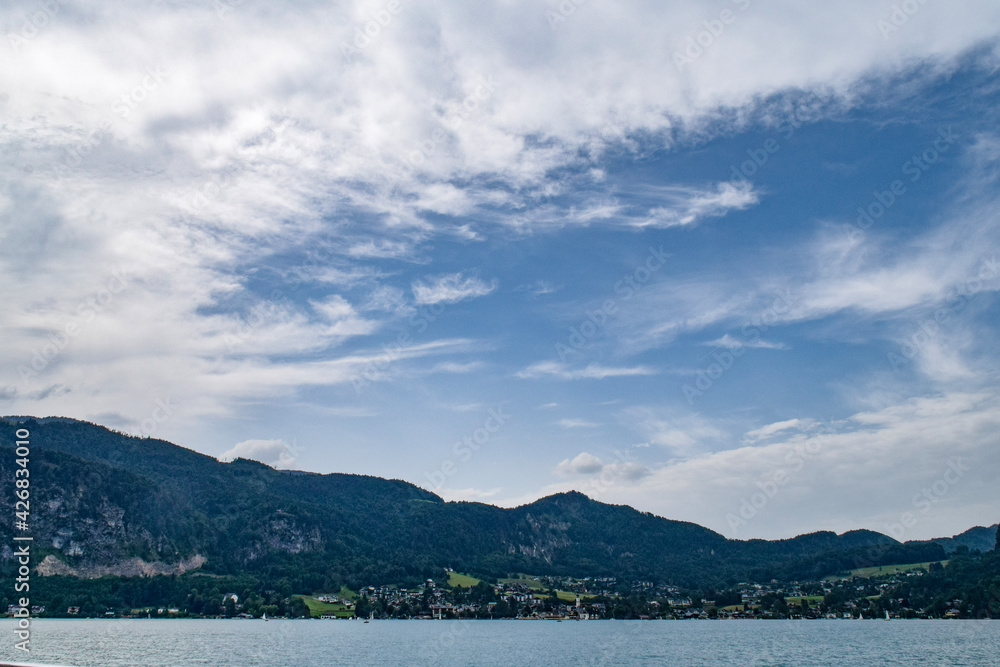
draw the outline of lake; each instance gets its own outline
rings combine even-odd
[[[829,665],[1000,665],[1000,621],[904,621],[900,620],[732,621],[425,621],[241,620],[77,620],[41,619],[32,622],[32,651],[30,656],[14,650],[13,620],[7,620],[0,660],[79,666],[120,666],[175,667],[201,665],[244,667],[251,665],[303,667],[334,664],[371,665],[691,665],[696,666],[741,665],[772,666]]]

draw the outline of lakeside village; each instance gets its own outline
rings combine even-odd
[[[964,601],[936,599],[928,608],[912,607],[904,594],[923,578],[947,565],[946,561],[902,566],[873,567],[823,581],[758,584],[740,584],[724,591],[697,591],[640,581],[624,584],[613,578],[536,577],[525,575],[489,582],[448,570],[437,580],[428,579],[423,585],[410,589],[370,586],[354,592],[344,587],[337,593],[272,597],[267,605],[259,596],[205,590],[205,601],[198,614],[190,608],[109,609],[97,614],[84,613],[77,607],[48,611],[41,606],[30,609],[33,616],[136,618],[184,617],[249,619],[296,618],[337,619],[468,619],[579,620],[613,619],[822,619],[975,618],[975,609]],[[18,609],[13,605],[6,610],[10,616]]]

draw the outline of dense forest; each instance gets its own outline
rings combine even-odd
[[[602,504],[575,492],[551,496],[512,510],[468,502],[448,502],[407,482],[366,476],[279,471],[247,459],[226,463],[164,441],[130,436],[78,420],[19,418],[0,422],[0,476],[14,480],[16,427],[30,430],[31,523],[35,594],[62,604],[70,599],[110,608],[167,604],[195,611],[229,592],[243,593],[259,607],[272,606],[294,616],[286,591],[305,592],[388,584],[410,587],[440,575],[445,567],[493,580],[515,572],[580,577],[614,577],[622,581],[643,580],[693,588],[725,589],[743,581],[810,580],[859,567],[944,560],[949,555],[939,542],[902,543],[872,531],[820,532],[780,541],[731,540],[696,524],[669,520],[625,506]],[[947,570],[933,594],[976,583],[995,574],[995,559],[966,555],[972,565]],[[10,547],[4,547],[0,559],[3,576],[11,576],[16,566]],[[0,497],[3,508],[13,517],[13,489]],[[2,522],[0,532],[6,546],[11,544],[12,523]]]

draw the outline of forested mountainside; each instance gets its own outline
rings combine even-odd
[[[471,502],[450,502],[407,482],[367,476],[277,470],[247,459],[226,463],[162,440],[135,437],[76,420],[19,417],[0,420],[0,476],[13,480],[15,428],[30,430],[31,525],[35,569],[40,575],[135,576],[196,571],[214,575],[252,575],[263,580],[288,579],[297,590],[336,589],[339,585],[410,584],[439,574],[443,567],[495,577],[514,572],[656,581],[688,586],[726,585],[737,581],[813,578],[868,565],[933,561],[946,558],[945,548],[937,542],[902,543],[872,531],[820,532],[785,540],[732,540],[696,524],[666,519],[628,507],[600,503],[576,492],[554,495],[512,510]],[[0,502],[13,517],[14,494],[0,494]],[[5,546],[11,544],[11,522],[0,524]],[[11,548],[3,547],[3,568],[13,567]]]

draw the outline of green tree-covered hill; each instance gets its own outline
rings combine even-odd
[[[628,507],[598,503],[579,493],[558,494],[512,510],[470,502],[448,502],[410,483],[367,476],[280,471],[246,459],[225,463],[165,441],[133,437],[89,423],[63,419],[8,418],[0,422],[0,475],[7,480],[15,478],[14,431],[20,426],[31,430],[31,532],[35,539],[35,562],[38,574],[75,576],[176,574],[186,571],[229,576],[251,575],[265,581],[292,580],[295,590],[338,590],[340,585],[409,584],[438,575],[444,567],[494,578],[514,572],[641,579],[687,586],[704,586],[774,578],[814,578],[866,565],[941,560],[946,554],[936,542],[904,545],[878,533],[857,530],[843,535],[821,532],[778,541],[735,541],[695,524],[666,519]],[[13,486],[0,496],[6,515],[13,516]],[[12,523],[0,522],[3,544],[11,544]],[[9,546],[0,555],[4,569],[13,565]]]

